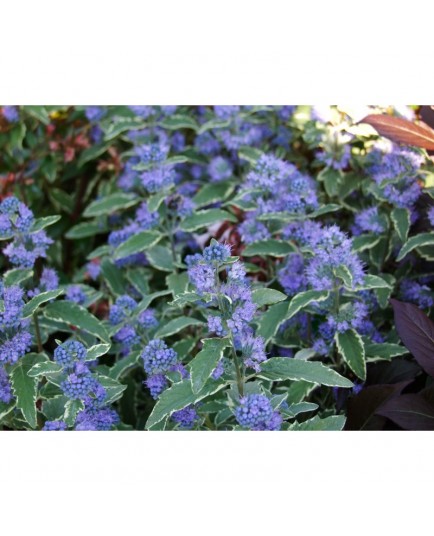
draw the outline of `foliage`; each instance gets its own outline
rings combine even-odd
[[[6,430],[255,430],[434,429],[434,325],[429,317],[434,301],[434,237],[433,166],[427,151],[434,138],[428,126],[414,124],[418,109],[370,106],[360,110],[309,106],[2,106],[0,112],[0,426]]]

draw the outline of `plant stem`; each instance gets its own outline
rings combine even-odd
[[[237,355],[235,350],[232,332],[230,336],[231,342],[231,347],[235,366],[237,378],[237,385],[240,397],[244,397],[244,392],[243,375],[241,370],[241,366]]]
[[[235,366],[237,379],[237,384],[240,398],[244,396],[244,388],[243,373],[241,367],[235,348],[233,336],[231,330],[230,333],[231,348]],[[221,313],[224,314],[223,304],[221,300],[220,287],[219,268],[218,261],[215,264],[215,285],[219,308]]]

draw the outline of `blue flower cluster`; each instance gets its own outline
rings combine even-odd
[[[409,149],[397,146],[385,140],[381,140],[367,156],[367,171],[378,186],[381,194],[385,200],[398,207],[405,208],[412,208],[422,192],[418,179],[420,176],[420,168],[425,158],[421,154]]]
[[[400,286],[400,292],[403,300],[409,302],[413,303],[417,305],[423,309],[427,309],[431,308],[434,304],[434,294],[432,290],[428,285],[423,283],[419,281],[407,279],[403,279]],[[431,283],[433,281],[428,281]]]
[[[11,384],[7,373],[3,366],[0,365],[0,402],[7,404],[13,399]]]
[[[59,286],[59,279],[57,274],[55,270],[51,268],[44,267],[42,271],[38,286],[33,289],[29,290],[27,294],[29,297],[33,297],[43,292],[57,289]]]
[[[240,399],[240,403],[235,409],[235,416],[238,423],[244,428],[255,431],[276,431],[280,430],[283,419],[279,412],[274,410],[269,399],[265,395],[257,394],[251,394]]]
[[[66,299],[75,303],[82,305],[86,302],[87,298],[85,293],[81,286],[79,285],[70,285],[67,287],[66,294]]]
[[[90,364],[87,360],[87,350],[79,341],[69,340],[55,348],[54,361],[62,366],[65,377],[60,386],[65,396],[72,400],[79,400],[83,402],[85,408],[77,414],[75,425],[75,430],[110,430],[119,420],[117,413],[106,405],[107,391],[89,368]],[[63,429],[63,424],[54,424],[49,421],[45,430],[54,430]]]
[[[147,192],[154,193],[168,188],[173,185],[176,177],[175,170],[175,166],[166,162],[168,157],[169,149],[167,145],[161,143],[159,144],[152,144],[140,146],[136,148],[136,153],[139,158],[139,163],[149,166],[149,169],[140,175],[141,184]]]
[[[253,328],[248,324],[253,320],[257,307],[252,298],[252,293],[243,264],[237,260],[226,265],[230,255],[230,247],[226,244],[220,244],[214,239],[209,247],[205,248],[202,255],[196,254],[186,258],[189,278],[199,294],[207,293],[211,295],[210,305],[219,307],[219,313],[207,316],[209,333],[215,333],[219,338],[231,333],[236,349],[242,353],[245,366],[260,370],[260,363],[266,359],[264,341],[262,337],[255,337]],[[220,278],[220,267],[225,266],[226,281],[222,282]]]
[[[9,197],[0,202],[0,238],[7,239],[14,239],[3,249],[3,253],[14,266],[21,268],[32,268],[37,258],[42,257],[46,257],[46,250],[53,242],[46,234],[44,230],[32,232],[32,227],[35,221],[32,211],[23,203],[14,197]]]
[[[29,321],[22,318],[24,303],[24,291],[18,286],[5,287],[2,281],[0,281],[0,366],[6,364],[13,364],[29,350],[32,342],[32,337],[29,331]]]
[[[178,424],[181,429],[185,429],[187,430],[193,428],[194,424],[199,420],[199,416],[194,406],[191,405],[178,411],[176,411],[171,415],[171,419]]]
[[[353,235],[357,236],[365,232],[370,232],[378,234],[384,232],[387,227],[387,223],[384,217],[380,214],[377,206],[373,206],[362,210],[355,216],[354,224],[351,230],[352,230]]]
[[[335,271],[342,267],[346,269],[351,276],[352,280],[352,289],[364,282],[364,272],[363,265],[357,254],[352,251],[352,240],[342,231],[335,225],[323,227],[317,226],[317,232],[312,234],[309,238],[308,247],[312,251],[312,256],[306,267],[305,273],[308,284],[315,290],[331,290],[336,287],[339,281]]]
[[[109,323],[116,328],[114,335],[114,340],[121,345],[121,351],[122,355],[127,355],[131,350],[133,346],[139,343],[141,339],[141,335],[145,336],[144,330],[150,330],[156,328],[158,324],[154,309],[149,308],[139,312],[138,309],[138,303],[131,297],[127,295],[121,295],[116,299],[115,303],[111,306],[109,314]]]
[[[19,118],[19,114],[18,107],[16,106],[11,105],[7,106],[3,106],[1,110],[1,112],[4,118],[10,123],[14,123],[18,122]]]
[[[151,395],[155,400],[168,387],[169,383],[166,375],[170,372],[179,372],[182,379],[186,379],[189,375],[183,364],[179,362],[178,354],[173,349],[169,348],[163,340],[159,339],[152,339],[142,352],[141,357],[143,359],[144,369],[148,376],[147,380],[143,383],[150,389]]]
[[[248,212],[245,220],[239,227],[242,238],[246,243],[269,238],[271,233],[266,224],[257,219],[270,213],[283,212],[291,214],[305,214],[317,208],[318,202],[315,183],[312,178],[300,172],[294,165],[270,155],[262,155],[258,160],[253,171],[249,173],[243,186],[245,193],[244,199],[248,201],[254,201],[257,208]]]
[[[67,424],[63,421],[57,420],[59,421],[46,421],[42,429],[44,431],[66,431],[67,429]]]

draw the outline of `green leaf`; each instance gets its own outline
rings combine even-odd
[[[108,286],[112,293],[116,296],[124,294],[126,290],[126,283],[124,278],[123,273],[119,268],[112,263],[110,259],[106,258],[101,262],[101,273],[103,277],[105,282]]]
[[[289,418],[294,418],[301,413],[305,413],[317,410],[319,406],[315,403],[303,402],[299,402],[301,403],[291,404],[287,409],[281,408],[280,411],[284,417]]]
[[[85,257],[89,260],[95,259],[103,256],[108,255],[111,253],[112,248],[110,245],[106,244],[96,248],[90,253]]]
[[[236,185],[232,182],[226,181],[205,184],[192,199],[195,204],[198,208],[217,202],[224,201],[233,191]]]
[[[185,292],[186,292],[189,284],[188,272],[184,272],[180,274],[174,273],[166,276],[166,285],[168,289],[172,292],[173,296],[176,296]]]
[[[178,341],[173,344],[173,348],[177,353],[180,360],[186,358],[192,352],[196,345],[196,339],[192,337],[186,337]]]
[[[46,302],[50,301],[64,293],[65,292],[61,289],[54,290],[43,292],[35,296],[24,306],[22,316],[23,318],[27,318],[31,316],[37,310],[39,306]]]
[[[179,332],[187,327],[197,325],[202,325],[205,323],[202,321],[191,317],[181,316],[174,319],[165,324],[156,332],[155,337],[160,338],[168,337],[175,334]]]
[[[191,232],[204,227],[208,227],[215,223],[226,221],[237,222],[237,218],[231,212],[216,208],[198,211],[187,217],[184,220],[180,225],[180,229],[184,231]]]
[[[289,304],[288,302],[281,302],[271,306],[260,318],[258,324],[257,335],[262,336],[265,340],[267,342],[274,336],[280,326],[285,320],[285,316],[288,310]]]
[[[252,295],[252,299],[254,303],[260,306],[274,304],[283,301],[288,297],[283,293],[277,290],[266,288],[261,288],[253,290]]]
[[[263,154],[263,152],[258,149],[252,147],[246,146],[242,146],[238,151],[238,156],[241,160],[245,160],[251,164],[255,165],[257,161]]]
[[[147,309],[154,299],[171,294],[171,290],[165,289],[167,290],[158,291],[151,294],[145,295],[140,303],[139,303],[137,312],[140,312],[146,309]]]
[[[403,208],[394,208],[391,213],[391,218],[393,222],[396,231],[400,239],[403,243],[407,240],[408,232],[410,228],[410,210]]]
[[[105,130],[105,140],[107,141],[111,140],[115,138],[120,134],[126,131],[142,129],[147,125],[141,118],[135,117],[117,117],[116,120],[110,122]]]
[[[64,301],[56,301],[48,304],[44,310],[44,316],[52,320],[64,322],[93,335],[105,342],[110,344],[110,338],[105,328],[101,322],[84,308],[74,302]]]
[[[365,345],[365,353],[367,358],[371,358],[389,360],[394,357],[404,355],[409,353],[406,347],[402,346],[398,344],[388,343],[369,343]]]
[[[50,188],[48,192],[49,197],[54,203],[54,204],[58,209],[68,213],[68,214],[72,214],[74,210],[74,201],[71,195],[68,194],[62,190],[57,188]]]
[[[31,377],[48,376],[52,374],[57,374],[63,370],[62,366],[52,361],[45,361],[34,364],[28,372],[28,376]]]
[[[223,388],[226,384],[216,381],[210,380],[200,392],[196,394],[192,391],[191,381],[187,379],[181,382],[173,384],[170,388],[166,389],[160,396],[151,413],[146,424],[146,430],[150,428],[175,411],[181,410],[191,404],[194,404],[207,397],[217,392]]]
[[[360,379],[365,380],[366,378],[366,371],[365,350],[363,342],[359,334],[355,330],[351,329],[343,333],[336,333],[335,338],[338,350],[341,355],[350,368]]]
[[[27,106],[23,106],[23,110],[28,114],[34,118],[41,122],[45,125],[47,125],[50,123],[50,119],[47,111],[45,107],[43,106],[31,106],[25,105]]]
[[[171,306],[183,307],[187,304],[194,303],[204,298],[200,295],[196,293],[192,292],[187,292],[174,296],[174,300],[168,303]]]
[[[147,258],[151,266],[159,270],[163,271],[172,272],[174,269],[172,254],[169,248],[161,245],[157,245],[147,250],[146,253]]]
[[[349,388],[353,386],[353,383],[330,368],[317,361],[309,361],[297,360],[284,357],[273,357],[262,363],[261,364],[261,370],[257,375],[263,378],[275,381],[294,380],[302,380],[328,386]]]
[[[231,124],[231,119],[223,120],[215,118],[204,123],[198,128],[197,133],[199,135],[209,130],[213,130],[222,128],[226,128],[230,126]]]
[[[99,357],[106,354],[110,349],[111,348],[111,344],[103,344],[105,343],[101,344],[94,345],[87,350],[87,354],[86,361],[91,361],[98,358]]]
[[[334,197],[338,195],[340,185],[342,178],[342,173],[340,170],[336,170],[332,168],[327,167],[321,171],[318,175],[318,180],[323,181],[326,192],[329,197]]]
[[[332,212],[335,212],[341,209],[341,205],[333,204],[327,204],[325,205],[324,205],[318,209],[306,215],[309,219],[310,218],[321,216]]]
[[[340,278],[346,288],[351,290],[353,286],[353,279],[352,274],[348,267],[345,265],[339,265],[338,267],[334,269],[335,276]]]
[[[153,212],[157,211],[161,204],[164,200],[168,194],[166,191],[162,191],[151,196],[148,200],[147,204],[149,212]]]
[[[230,343],[228,339],[211,338],[202,340],[203,345],[202,349],[189,364],[191,373],[192,392],[196,394],[202,390],[223,355],[224,348],[226,348]]]
[[[110,145],[108,144],[104,144],[102,145],[94,145],[84,150],[79,156],[77,165],[80,169],[84,164],[96,159],[104,153],[106,152]]]
[[[72,227],[66,232],[65,237],[69,239],[78,239],[90,237],[99,234],[106,233],[108,229],[106,226],[101,224],[101,222],[85,222],[76,225]]]
[[[84,403],[80,400],[75,399],[73,400],[68,400],[65,405],[65,410],[64,414],[63,419],[66,423],[68,427],[74,426],[76,419],[78,413],[84,409]]]
[[[22,269],[16,268],[18,269],[11,269],[4,273],[3,277],[4,285],[8,287],[8,286],[12,286],[17,285],[25,281],[33,276],[33,269]]]
[[[196,131],[198,129],[198,125],[195,120],[191,117],[187,115],[176,114],[167,117],[158,123],[160,127],[170,130],[176,130],[186,128],[191,129]]]
[[[20,122],[15,124],[9,132],[9,144],[12,149],[18,149],[21,151],[23,147],[22,146],[27,131],[26,126],[23,122]]]
[[[364,283],[358,286],[357,289],[358,290],[374,289],[383,288],[390,289],[391,285],[381,277],[370,274],[366,274],[364,278]]]
[[[422,233],[412,237],[404,244],[395,260],[400,261],[409,253],[413,250],[418,247],[429,245],[434,245],[434,233]]]
[[[98,374],[98,380],[105,389],[107,393],[105,401],[106,404],[110,404],[118,400],[122,397],[123,392],[127,389],[127,385],[122,384],[118,381],[110,377]]]
[[[109,377],[116,380],[120,378],[123,374],[134,366],[138,363],[141,353],[139,352],[133,352],[126,356],[122,358],[113,365],[110,369],[109,374],[108,372]]]
[[[335,415],[322,419],[316,416],[302,423],[295,423],[290,426],[289,430],[294,431],[341,431],[345,425],[346,417],[343,415]]]
[[[246,246],[242,253],[242,257],[261,255],[266,256],[270,256],[279,257],[288,255],[296,250],[295,246],[289,242],[279,241],[281,240],[268,239],[254,242]]]
[[[50,421],[62,419],[66,408],[65,407],[68,401],[67,397],[61,395],[43,401],[41,410],[44,415]]]
[[[114,212],[128,208],[137,204],[141,200],[137,195],[120,192],[117,192],[96,200],[89,204],[82,216],[89,217],[93,217],[112,214]]]
[[[377,288],[373,290],[377,298],[379,304],[382,309],[388,308],[389,304],[389,300],[393,291],[394,285],[396,281],[395,277],[390,274],[382,274],[382,278],[386,280],[386,281],[390,286],[386,288]]]
[[[287,393],[287,404],[296,404],[301,402],[316,388],[316,384],[310,382],[302,381],[293,381],[289,387]]]
[[[10,374],[12,387],[16,400],[16,407],[21,410],[24,418],[31,428],[36,428],[37,422],[37,412],[36,408],[37,390],[38,379],[29,376],[28,373],[33,366],[48,359],[44,354],[40,354],[30,353],[19,359]]]
[[[361,252],[365,250],[373,247],[379,243],[381,236],[371,235],[367,234],[363,234],[352,239],[352,250],[356,252]]]
[[[301,310],[306,307],[310,304],[314,302],[321,302],[326,300],[329,296],[329,292],[327,291],[308,290],[300,293],[294,296],[289,304],[287,312],[282,320],[282,322],[291,318]]]
[[[61,219],[61,215],[52,215],[54,216],[49,216],[41,218],[37,218],[31,228],[30,232],[32,233],[37,232],[51,225],[52,225]]]
[[[117,260],[127,257],[134,254],[146,251],[159,242],[163,237],[163,235],[155,231],[141,231],[131,237],[119,246],[116,249],[114,253],[114,259]]]

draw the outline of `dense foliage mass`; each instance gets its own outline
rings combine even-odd
[[[434,429],[434,326],[428,316],[434,303],[434,236],[433,165],[425,149],[393,143],[360,119],[371,114],[417,120],[418,108],[372,106],[354,110],[337,107],[283,106],[2,106],[0,112],[0,427],[5,430],[271,430]]]

